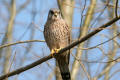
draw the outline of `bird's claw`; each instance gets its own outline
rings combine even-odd
[[[54,54],[59,52],[61,49],[61,48],[57,49],[52,49],[51,52],[52,57],[54,57]]]

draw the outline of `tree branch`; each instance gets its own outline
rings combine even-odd
[[[48,60],[49,59],[53,58],[52,57],[51,55],[44,57],[40,59],[37,61],[35,61],[35,62],[28,65],[24,67],[22,67],[11,72],[1,76],[0,79],[1,80],[5,79],[6,78],[17,74],[18,75],[20,73],[32,68]]]
[[[25,41],[17,41],[19,42],[5,44],[0,46],[0,49],[3,48],[11,46],[18,44],[26,43],[33,42],[46,42],[43,40],[27,40]]]
[[[120,19],[120,15],[119,17],[114,18],[110,21],[100,27],[96,29],[92,32],[78,40],[74,42],[68,46],[62,49],[56,54],[54,54],[55,56],[60,54],[61,53],[65,52],[65,51],[70,49],[81,43],[85,41],[89,38],[93,36],[99,32],[103,30],[114,23]],[[52,58],[52,55],[51,54],[47,56],[40,59],[39,60],[32,63],[24,67],[22,67],[13,71],[8,73],[1,76],[0,75],[0,80],[2,80],[6,78],[20,73],[32,68],[48,60]]]

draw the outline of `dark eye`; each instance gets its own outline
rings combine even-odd
[[[51,14],[55,14],[54,13],[51,9],[50,12]]]

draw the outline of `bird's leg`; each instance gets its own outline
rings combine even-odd
[[[53,56],[54,58],[54,53],[55,53],[53,48],[51,51],[52,58]]]
[[[51,52],[52,57],[54,57],[54,54],[59,52],[61,49],[61,48],[57,49],[52,49]]]

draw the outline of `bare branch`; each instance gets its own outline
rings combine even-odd
[[[20,74],[20,73],[32,68],[46,61],[51,58],[53,57],[50,55],[48,56],[47,56],[43,58],[42,58],[35,62],[28,65],[24,67],[22,67],[18,69],[4,75],[0,77],[0,80],[2,80],[6,78],[17,74],[17,75]]]
[[[19,42],[5,44],[0,46],[0,50],[2,48],[8,47],[14,45],[23,43],[36,42],[46,42],[43,40],[28,40],[26,41],[17,41]]]

